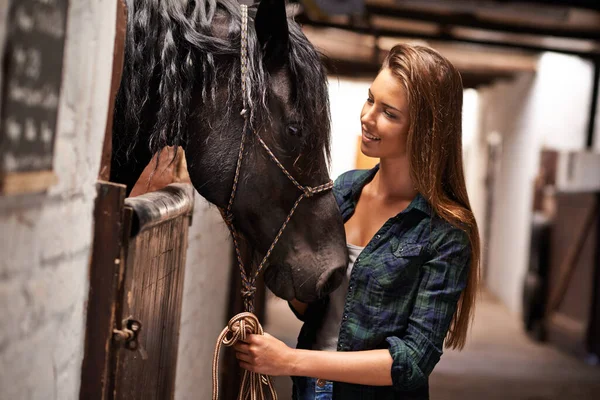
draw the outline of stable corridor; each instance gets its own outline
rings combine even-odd
[[[446,351],[430,379],[430,392],[432,400],[579,400],[600,400],[600,366],[591,366],[578,359],[551,346],[537,343],[526,336],[517,317],[509,313],[507,309],[488,292],[484,291],[479,298],[475,320],[470,339],[466,347],[462,352]],[[291,346],[295,346],[297,334],[301,324],[289,310],[285,302],[270,295],[267,302],[267,322],[265,330]],[[287,377],[275,378],[279,398],[286,400],[290,398],[291,388],[291,380]]]

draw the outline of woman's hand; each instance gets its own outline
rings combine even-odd
[[[294,350],[281,341],[267,333],[263,335],[258,335],[254,334],[247,337],[246,342],[238,342],[234,347],[239,364],[241,367],[249,371],[274,376],[278,376],[291,375],[292,366],[293,362]]]

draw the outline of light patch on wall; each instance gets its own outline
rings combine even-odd
[[[368,95],[368,90],[371,84],[371,80],[356,80],[331,76],[329,79],[329,90],[331,110],[332,130],[332,161],[330,167],[330,174],[332,179],[334,179],[344,172],[355,168],[358,138],[361,134],[360,113]]]
[[[588,114],[590,109],[591,95],[591,84],[593,69],[590,61],[572,56],[546,52],[540,57],[535,87],[532,93],[531,103],[533,108],[531,116],[536,118],[542,147],[570,150],[577,150],[584,148],[587,132]]]
[[[462,142],[463,148],[467,148],[471,146],[478,134],[478,123],[479,101],[479,97],[478,92],[474,89],[466,89],[463,93],[462,127]]]

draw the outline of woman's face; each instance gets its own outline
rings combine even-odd
[[[387,68],[381,71],[372,84],[369,90],[367,99],[361,113],[362,139],[361,150],[366,156],[378,158],[394,158],[403,157],[406,153],[407,136],[409,127],[409,112],[407,99],[405,91],[398,78],[392,75],[391,70]]]

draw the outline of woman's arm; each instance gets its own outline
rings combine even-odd
[[[425,262],[421,268],[419,286],[414,304],[410,314],[406,331],[400,336],[391,336],[386,339],[389,351],[393,359],[392,374],[393,386],[399,390],[410,390],[426,384],[429,376],[442,355],[444,342],[461,294],[467,283],[471,251],[467,234],[455,228],[441,235],[432,241],[430,250],[433,257]]]
[[[306,376],[329,380],[359,384],[381,386],[392,386],[391,368],[393,360],[388,350],[376,350],[352,352],[317,351],[293,349],[269,334],[262,335],[250,335],[247,339],[247,343],[235,345],[236,355],[240,362],[241,367],[251,371],[274,376]]]
[[[305,376],[350,383],[370,385],[393,385],[400,390],[409,390],[423,385],[439,360],[442,353],[444,339],[446,335],[460,295],[466,284],[470,255],[469,244],[463,233],[454,231],[443,235],[437,240],[433,249],[433,257],[423,265],[417,296],[409,320],[406,332],[400,336],[387,337],[388,349],[351,352],[337,352],[298,350],[292,349],[271,335],[250,335],[246,344],[235,345],[236,355],[242,367],[251,371],[276,376],[284,375]]]

